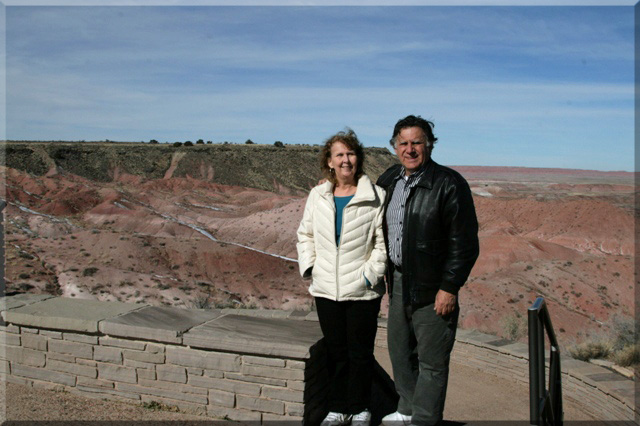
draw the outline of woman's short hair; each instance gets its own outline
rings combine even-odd
[[[348,127],[343,131],[339,132],[325,140],[320,156],[320,164],[323,176],[333,183],[336,184],[335,172],[328,166],[328,162],[331,157],[331,149],[334,143],[339,142],[343,143],[346,147],[355,152],[356,156],[356,172],[355,177],[356,183],[364,172],[363,168],[365,155],[363,146],[358,139],[354,131]]]

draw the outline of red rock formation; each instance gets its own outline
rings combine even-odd
[[[38,177],[11,169],[1,169],[6,178],[6,226],[8,291],[59,292],[66,296],[190,306],[196,298],[208,296],[212,303],[286,309],[309,308],[311,301],[294,261],[281,258],[295,258],[296,231],[306,199],[281,189],[277,193],[213,183],[213,170],[200,167],[198,174],[207,178],[173,177],[170,169],[162,179],[149,180],[115,171],[114,182],[98,183],[65,172]],[[613,315],[633,315],[633,183],[631,174],[527,169],[466,168],[459,168],[471,182],[480,224],[481,254],[468,283],[461,292],[462,326],[507,336],[508,325],[523,321],[528,307],[539,294],[547,298],[556,331],[563,343],[595,333],[607,333]]]

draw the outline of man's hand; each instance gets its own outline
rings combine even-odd
[[[457,296],[443,290],[439,290],[436,296],[434,309],[437,315],[441,316],[445,316],[451,313],[455,310],[456,304]]]

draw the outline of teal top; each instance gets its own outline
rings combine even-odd
[[[341,234],[342,220],[344,207],[350,202],[354,195],[349,196],[345,196],[341,197],[339,196],[334,196],[334,200],[336,208],[335,224],[336,240],[336,245],[339,245],[340,238]]]
[[[343,212],[344,208],[350,201],[355,195],[345,196],[342,197],[338,196],[334,196],[334,200],[336,208],[336,214],[335,221],[336,219],[335,227],[336,233],[335,237],[336,241],[336,245],[339,245],[340,238],[341,234],[342,220]],[[371,288],[371,284],[365,276],[365,280],[367,287]]]

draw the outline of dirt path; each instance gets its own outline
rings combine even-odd
[[[71,420],[96,421],[117,421],[121,420],[134,421],[159,421],[166,420],[175,426],[177,420],[212,420],[205,417],[164,410],[154,410],[145,408],[140,404],[135,404],[82,397],[65,391],[46,390],[17,384],[6,383],[6,420],[31,421],[54,420],[66,421]]]

